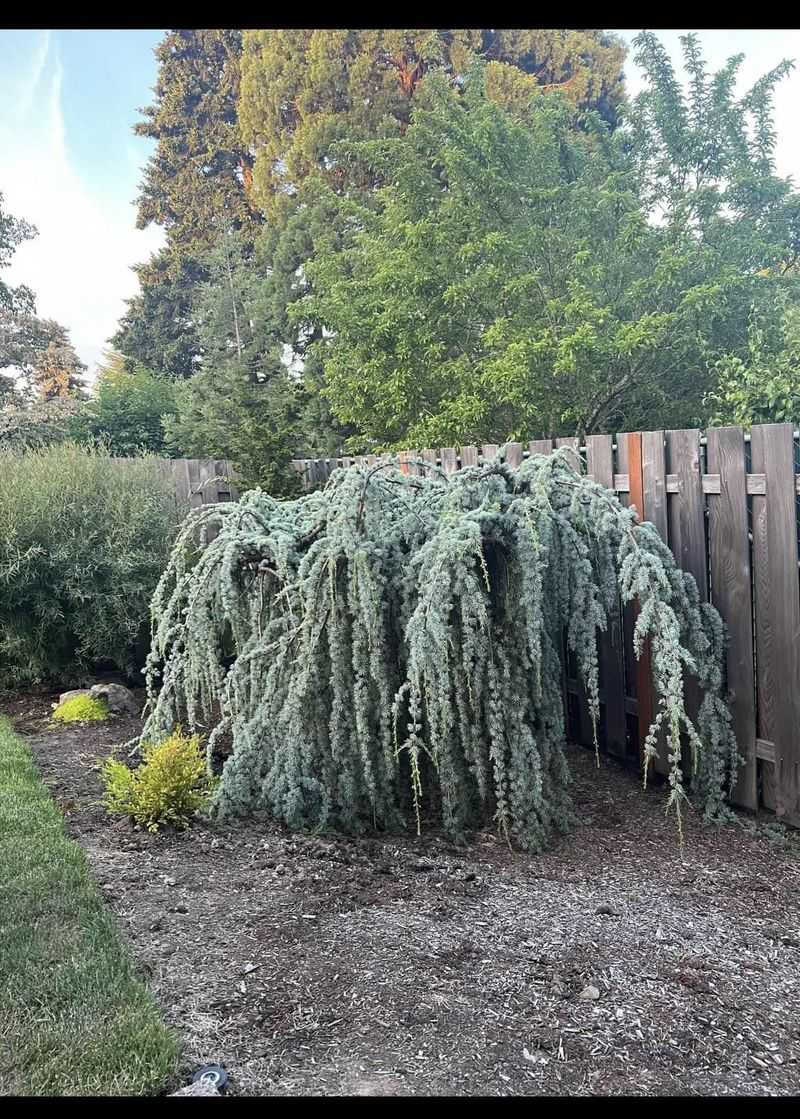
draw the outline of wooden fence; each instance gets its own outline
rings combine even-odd
[[[696,429],[589,436],[582,447],[575,438],[506,444],[502,451],[506,461],[516,465],[531,454],[548,454],[557,446],[569,447],[582,471],[611,489],[654,525],[682,567],[694,575],[702,600],[713,602],[728,625],[728,696],[744,764],[734,794],[735,803],[749,809],[767,808],[787,822],[800,825],[800,580],[798,575],[797,438],[790,424],[755,425],[748,437],[737,427],[710,429],[705,437]],[[637,662],[632,651],[633,614],[627,609],[615,616],[600,649],[601,747],[615,756],[637,758],[654,706],[646,657]],[[415,457],[438,465],[447,472],[492,460],[502,449],[496,445],[401,452],[397,457],[404,472],[421,470],[408,460]],[[324,482],[336,466],[380,461],[376,455],[324,460],[298,460],[294,463],[309,489]],[[577,682],[568,671],[567,698],[571,733],[584,744],[591,743],[591,723]],[[666,765],[663,751],[654,765],[662,773]],[[697,692],[689,689],[689,705],[697,703]]]
[[[232,500],[237,502],[239,495],[232,463],[224,460],[198,459],[157,459],[158,467],[171,479],[175,490],[176,500],[179,504],[193,508],[205,504]],[[118,458],[117,463],[141,462],[141,459]]]

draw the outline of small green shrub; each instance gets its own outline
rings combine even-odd
[[[164,565],[178,524],[173,484],[151,457],[121,463],[99,448],[85,449],[66,443],[25,452],[0,450],[0,658],[2,685],[13,688],[89,675],[97,665],[132,674],[140,665],[149,616],[149,601]]]
[[[61,703],[55,710],[52,717],[54,721],[62,723],[79,723],[105,720],[109,714],[109,710],[105,701],[101,699],[96,699],[89,696],[74,696]]]
[[[186,827],[191,817],[207,805],[214,788],[214,779],[209,776],[199,736],[186,736],[179,729],[161,742],[148,744],[143,747],[144,763],[134,770],[113,758],[107,758],[102,769],[102,778],[105,790],[104,805],[110,813],[128,815],[149,831],[156,832],[162,824],[171,824],[177,827]]]

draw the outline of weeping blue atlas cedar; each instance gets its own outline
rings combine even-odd
[[[181,724],[208,736],[208,764],[223,741],[230,746],[212,811],[222,816],[264,812],[296,829],[396,829],[438,819],[453,839],[492,821],[509,841],[537,852],[573,823],[562,695],[563,635],[578,664],[596,733],[599,717],[597,636],[620,601],[639,603],[634,640],[637,655],[648,640],[657,711],[646,745],[646,761],[665,740],[669,762],[668,806],[681,818],[688,774],[691,797],[708,820],[722,820],[739,761],[724,693],[724,629],[717,611],[700,600],[693,577],[681,571],[652,525],[639,522],[612,492],[577,472],[565,450],[512,467],[501,460],[448,475],[422,460],[417,474],[405,474],[391,461],[336,470],[324,488],[294,500],[276,500],[256,488],[235,503],[206,506],[188,516],[152,602],[152,648],[147,662],[148,714],[141,739],[155,740]],[[687,713],[684,685],[691,674],[704,697],[694,720]]]

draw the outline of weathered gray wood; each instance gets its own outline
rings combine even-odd
[[[606,746],[610,754],[621,757],[625,755],[627,734],[625,708],[624,637],[622,623],[621,606],[618,601],[616,609],[610,610],[607,631],[599,637],[600,681],[604,699]],[[588,476],[611,490],[614,481],[613,444],[611,435],[591,435],[586,438],[586,459]]]
[[[644,505],[643,518],[654,524],[665,543],[669,543],[667,510],[665,444],[663,431],[642,432],[642,472]]]
[[[664,431],[641,432],[642,462],[643,513],[643,519],[653,523],[664,542],[669,544],[669,531],[666,486],[666,455]],[[669,773],[668,748],[665,736],[661,736],[658,745],[658,751],[653,760],[653,769],[665,777]],[[656,708],[654,692],[650,685],[650,710],[654,716]],[[644,652],[640,661],[640,669],[644,662]],[[648,655],[647,663],[649,672],[650,664]],[[641,703],[641,684],[639,690]]]
[[[793,431],[792,424],[754,425],[751,432],[752,467],[766,477],[766,496],[753,496],[753,521],[756,621],[756,657],[760,737],[772,741],[775,746],[775,809],[778,816],[794,815],[798,808],[798,764],[800,760],[800,680],[798,646],[800,639],[800,594],[798,589],[796,512]]]
[[[708,600],[708,578],[705,522],[706,512],[702,485],[700,431],[696,429],[678,429],[666,432],[667,469],[674,471],[675,490],[667,500],[667,506],[670,547],[678,565],[694,577],[701,601]],[[692,719],[696,719],[702,700],[702,694],[695,678],[689,675],[685,688],[687,712]]]
[[[732,797],[734,803],[752,810],[758,807],[757,782],[755,685],[753,653],[752,580],[748,536],[745,451],[743,432],[738,426],[709,430],[707,438],[708,469],[720,474],[720,495],[709,498],[709,536],[711,600],[728,627],[727,675],[728,697],[739,750],[745,761]]]
[[[457,459],[457,455],[455,447],[444,447],[440,449],[441,467],[449,475],[455,473],[458,468]]]
[[[580,440],[576,437],[560,437],[555,440],[555,444],[557,449],[567,448],[571,453],[569,459],[574,468],[582,473],[582,461],[580,451]]]
[[[579,679],[577,694],[578,733],[581,744],[588,746],[592,746],[594,742],[594,734],[591,716],[589,710],[587,697],[583,682]],[[569,459],[572,466],[581,473],[582,468],[580,452],[580,440],[576,437],[560,437],[555,440],[556,449],[566,448],[570,452]]]
[[[623,653],[626,699],[626,712],[638,715],[638,686],[636,670],[637,663],[633,650],[633,631],[635,620],[633,608],[629,605],[623,608]],[[616,438],[616,466],[615,479],[618,474],[628,476],[628,433],[617,433]],[[629,483],[628,489],[618,494],[620,502],[625,508],[630,505]],[[638,753],[638,743],[630,742],[629,753]],[[632,708],[631,703],[636,703],[635,713]]]
[[[548,455],[552,453],[553,449],[553,443],[552,439],[542,439],[538,440],[529,441],[529,450],[532,455]]]
[[[613,443],[611,435],[589,435],[586,439],[586,455],[587,475],[612,490],[614,481],[613,458]]]
[[[198,460],[192,459],[186,459],[186,467],[188,482],[190,508],[194,509],[199,507],[203,504],[202,487],[200,473],[200,465]]]
[[[696,429],[680,429],[666,432],[667,453],[669,457],[669,469],[675,473],[679,488],[668,504],[669,537],[671,549],[679,566],[695,577],[701,601],[708,601],[708,580],[705,523],[706,515],[702,483],[700,455],[700,432]]]
[[[461,466],[478,466],[479,452],[477,446],[466,446],[461,448],[460,452]]]
[[[432,449],[426,449],[420,452],[421,459],[426,463],[430,463],[435,468],[437,465],[437,453]],[[429,478],[434,478],[438,475],[436,469],[430,469],[424,467],[420,467],[420,473]]]
[[[521,443],[517,442],[510,442],[505,445],[505,457],[506,461],[510,466],[515,467],[519,466],[523,460],[523,448]]]
[[[486,444],[482,446],[481,451],[482,457],[484,464],[492,461],[497,457],[499,446],[495,444]]]

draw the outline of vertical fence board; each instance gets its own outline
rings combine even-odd
[[[560,437],[555,440],[555,445],[557,449],[567,448],[571,453],[568,459],[578,472],[582,472],[582,463],[580,451],[580,440],[576,437]]]
[[[665,543],[669,544],[669,530],[666,485],[666,455],[664,431],[641,432],[643,503],[643,519],[654,524],[661,538]],[[666,776],[669,772],[668,749],[665,736],[660,736],[657,754],[653,760],[653,766],[656,772]],[[655,709],[655,698],[650,679],[651,662],[648,649],[647,662],[650,717],[653,717]]]
[[[654,524],[664,542],[669,543],[668,530],[666,487],[666,467],[664,437],[664,431],[641,432],[643,502],[642,518]]]
[[[640,521],[645,519],[645,468],[643,448],[643,433],[630,433],[626,438],[629,481],[629,504],[635,508]],[[653,719],[653,710],[651,680],[651,662],[648,644],[645,643],[640,656],[636,661],[635,670],[637,685],[639,740],[640,751],[643,751],[644,742]],[[653,490],[652,479],[654,464],[653,448],[651,444],[650,449],[650,489]],[[639,609],[634,605],[634,621]],[[653,761],[658,763],[660,769],[661,765],[660,756]]]
[[[755,689],[752,614],[752,578],[748,537],[745,448],[742,429],[737,427],[727,427],[708,431],[708,471],[720,474],[720,494],[709,496],[709,535],[711,600],[728,627],[727,675],[728,695],[739,750],[745,761],[732,796],[734,803],[752,810],[758,807],[757,777]]]
[[[669,543],[677,564],[694,577],[701,602],[708,600],[708,581],[706,535],[706,505],[702,487],[700,431],[696,429],[678,429],[666,432],[667,469],[676,477],[679,492],[671,494],[667,500]],[[696,719],[702,699],[702,693],[695,677],[691,676],[686,680],[685,693],[687,712],[692,719]]]
[[[577,685],[578,738],[582,745],[593,746],[594,736],[592,721],[588,705],[588,700],[582,680],[578,676]],[[580,440],[576,437],[560,437],[555,440],[556,449],[567,448],[570,453],[568,457],[571,464],[576,470],[581,471]]]
[[[519,466],[523,460],[523,448],[521,443],[517,442],[510,442],[505,445],[505,457],[506,461],[510,466],[515,467]]]
[[[484,464],[492,461],[496,458],[499,449],[498,445],[492,444],[487,444],[482,446],[481,451]]]
[[[461,467],[470,466],[477,466],[478,464],[479,454],[477,446],[467,446],[460,449]]]
[[[705,500],[703,496],[700,454],[700,431],[695,429],[680,429],[666,432],[666,436],[669,459],[669,471],[676,475],[679,489],[670,502],[669,533],[670,546],[677,563],[695,577],[701,601],[708,601],[707,587],[708,583],[705,518]]]
[[[609,612],[607,631],[600,635],[600,660],[601,682],[604,694],[606,748],[611,754],[623,757],[626,752],[625,680],[623,643],[624,638],[620,605],[617,601],[617,607]],[[613,444],[611,435],[593,435],[586,438],[587,473],[594,480],[612,490],[614,483]]]
[[[552,439],[542,439],[538,440],[529,441],[529,450],[532,455],[548,455],[552,453],[553,449],[553,443]]]
[[[635,617],[632,605],[626,605],[623,610],[623,655],[626,686],[626,695],[638,700],[638,691],[637,664],[633,651],[632,640]],[[618,433],[616,438],[617,442],[617,473],[629,474],[628,433]],[[639,753],[638,718],[635,741],[631,740],[628,750],[635,755]],[[621,504],[627,508],[631,503],[630,492],[618,494]]]
[[[420,454],[421,459],[435,468],[437,465],[437,455],[435,451],[431,449],[425,449]],[[420,472],[429,478],[433,478],[437,477],[437,470],[425,467],[420,467]]]
[[[457,460],[457,456],[455,447],[444,447],[440,449],[441,465],[443,470],[449,475],[455,473],[458,467]]]
[[[754,425],[751,434],[753,472],[763,472],[766,480],[766,495],[762,500],[754,496],[754,561],[756,572],[757,661],[758,697],[762,737],[771,739],[775,749],[775,790],[777,814],[794,816],[798,808],[798,727],[800,723],[800,688],[798,648],[800,637],[800,592],[798,586],[796,499],[793,432],[792,424]]]

